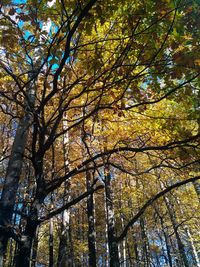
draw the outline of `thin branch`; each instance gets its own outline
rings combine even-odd
[[[51,212],[47,215],[46,216],[41,218],[41,219],[38,221],[43,222],[57,215],[63,211],[76,204],[91,194],[99,190],[104,188],[104,186],[102,185],[100,185],[95,188],[93,188],[85,192],[79,196],[69,202],[63,206]]]

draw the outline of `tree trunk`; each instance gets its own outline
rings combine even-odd
[[[49,225],[49,267],[53,267],[54,265],[54,259],[53,244],[53,218],[50,218]]]
[[[200,181],[197,180],[193,182],[194,189],[195,189],[197,196],[199,200],[200,203]],[[198,129],[198,134],[200,134],[200,118],[197,119]],[[198,93],[198,107],[199,109],[200,103],[200,90]],[[197,166],[196,170],[198,174],[200,170],[199,165],[198,163],[198,168]],[[199,114],[199,110],[198,108],[197,110],[197,114]]]
[[[170,267],[173,267],[171,254],[170,249],[170,245],[168,239],[168,237],[165,231],[165,228],[163,219],[162,215],[161,217],[159,213],[160,224],[161,222],[161,227],[164,237],[166,247],[168,262]]]
[[[182,263],[182,265],[186,267],[190,267],[188,261],[187,257],[185,253],[184,244],[183,244],[178,231],[176,219],[175,214],[171,205],[167,197],[164,197],[164,198],[167,208],[172,224],[172,225],[176,238],[179,252]]]
[[[38,185],[38,187],[36,195],[37,196],[32,204],[28,215],[27,218],[25,229],[21,236],[21,238],[19,244],[19,250],[16,261],[16,267],[27,267],[31,266],[31,255],[32,243],[36,235],[38,224],[39,226],[38,216],[41,206],[44,201],[45,195],[44,193],[40,197],[38,192],[44,192],[43,188]]]
[[[189,228],[186,226],[184,228],[190,242],[192,250],[192,254],[193,253],[196,264],[196,267],[200,267],[200,261],[198,255],[198,251],[197,251],[195,246],[194,241],[190,232]]]
[[[94,199],[93,194],[92,194],[87,197],[87,208],[88,226],[88,240],[89,258],[89,266],[92,267],[96,267],[96,238],[95,223],[94,204]],[[86,180],[87,190],[90,190],[93,178],[91,171],[86,171]]]
[[[26,107],[24,116],[19,122],[12,147],[11,155],[10,156],[6,173],[5,180],[1,196],[0,205],[0,267],[4,266],[3,265],[3,256],[6,252],[7,243],[10,236],[7,226],[11,224],[14,208],[19,182],[23,161],[23,157],[28,134],[28,130],[30,125],[31,115],[31,110],[34,105],[35,97],[35,89],[31,82],[27,89],[27,100],[25,104]],[[34,73],[33,72],[30,76],[31,79],[33,77]]]
[[[195,260],[196,266],[196,267],[200,267],[200,261],[198,255],[198,253],[195,246],[192,236],[190,232],[190,230],[188,226],[186,225],[183,226],[183,227],[187,237],[188,237],[188,239],[190,243],[193,255]],[[184,211],[182,210],[181,205],[179,198],[177,198],[177,202],[179,205],[181,214],[184,215]],[[197,196],[200,197],[200,194]],[[194,182],[193,185],[195,186]],[[200,186],[199,189],[200,191]]]
[[[137,267],[140,267],[140,262],[138,248],[137,240],[136,240],[135,236],[133,236],[134,244],[134,248],[135,258],[135,262]]]
[[[106,221],[105,231],[106,235],[105,247],[106,249],[105,265],[105,267],[109,267],[109,252],[108,239],[107,234],[108,230],[108,226]],[[106,202],[106,195],[105,198],[104,202],[105,206],[104,205],[105,209],[105,217],[107,218]]]
[[[16,261],[16,267],[29,267],[31,262],[31,251],[33,239],[34,239],[37,228],[37,220],[36,220],[32,217],[27,220],[27,224],[24,232],[21,237],[21,241],[19,245],[19,250],[18,255]]]
[[[37,262],[35,261],[37,261],[37,257],[38,243],[39,242],[38,237],[39,231],[39,227],[38,225],[35,236],[33,243],[32,252],[32,263],[31,267],[35,267],[37,266]]]
[[[119,267],[120,265],[119,260],[118,249],[118,245],[116,241],[115,231],[114,212],[112,199],[111,180],[110,170],[109,169],[107,165],[105,168],[105,185],[106,205],[107,218],[108,234],[108,239],[110,267]]]
[[[126,255],[126,239],[124,238],[121,243],[120,245],[119,243],[119,249],[120,253],[119,258],[121,266],[122,267],[126,267],[127,263],[125,262],[127,262]],[[123,189],[122,185],[122,181],[120,181],[120,191],[121,189],[120,197],[119,206],[120,204],[120,209],[124,208],[123,207],[123,202],[122,187]],[[124,218],[122,212],[120,215],[121,224],[121,228],[124,229]]]
[[[73,265],[73,246],[71,238],[70,216],[70,210],[66,210],[62,213],[61,232],[59,240],[59,246],[57,263],[57,267],[72,267]]]
[[[73,265],[73,245],[71,237],[71,233],[70,220],[71,213],[70,209],[66,210],[62,213],[61,229],[61,233],[59,239],[59,245],[57,263],[57,267],[72,267]],[[66,132],[63,136],[63,156],[65,171],[66,175],[69,170],[69,163],[68,159],[69,147],[69,132]],[[69,202],[71,197],[70,194],[70,181],[66,181],[64,184],[64,189],[63,206],[68,200]],[[64,131],[68,128],[67,115],[65,112],[63,115],[63,129]]]
[[[150,265],[150,254],[149,249],[148,236],[147,238],[145,223],[144,218],[140,218],[140,226],[141,230],[142,244],[143,242],[142,249],[143,249],[142,254],[142,262],[144,262],[144,267],[149,267]]]

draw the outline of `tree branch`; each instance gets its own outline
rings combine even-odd
[[[163,196],[167,193],[174,189],[186,184],[190,183],[191,182],[198,181],[196,180],[200,179],[200,176],[195,176],[195,177],[187,179],[188,180],[181,181],[174,184],[168,187],[157,194],[151,198],[142,206],[138,212],[129,222],[124,228],[124,229],[120,235],[116,238],[116,241],[119,242],[123,240],[126,236],[128,231],[144,213],[149,206],[150,206],[157,200]]]
[[[99,190],[104,188],[104,186],[102,185],[100,185],[95,188],[93,188],[85,192],[79,196],[69,202],[60,208],[57,209],[51,212],[47,215],[46,216],[41,218],[41,219],[38,221],[43,222],[55,216],[56,215],[57,215],[63,211],[76,204],[91,194]]]

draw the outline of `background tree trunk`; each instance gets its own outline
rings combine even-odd
[[[53,218],[50,218],[49,225],[49,267],[53,267],[54,265],[54,254],[53,239],[53,230],[54,232]]]
[[[115,230],[114,212],[113,205],[112,193],[111,186],[111,176],[110,171],[108,166],[106,166],[105,169],[105,185],[106,205],[107,218],[108,234],[108,239],[109,253],[110,267],[119,267],[120,265],[119,260],[118,245],[116,241]]]
[[[94,204],[94,198],[93,194],[92,194],[87,197],[87,208],[88,226],[88,240],[89,258],[89,266],[94,267],[96,267],[96,238],[95,223]],[[86,180],[87,190],[90,190],[93,180],[93,176],[91,172],[92,171],[86,171]]]
[[[176,238],[179,252],[182,263],[182,265],[186,267],[190,267],[188,261],[187,257],[185,253],[184,244],[183,244],[180,236],[178,230],[178,223],[177,225],[175,214],[171,205],[167,197],[164,197],[164,198],[167,208],[172,224],[172,225]]]
[[[159,210],[155,207],[154,207],[156,211],[157,216],[158,215],[160,222],[162,231],[164,238],[166,249],[168,262],[170,267],[173,267],[171,254],[169,241],[168,238],[168,234],[166,232],[163,218],[158,211]]]
[[[31,267],[36,267],[37,265],[37,254],[38,246],[39,238],[38,240],[39,231],[39,227],[38,225],[35,236],[33,243],[32,252],[32,263]]]
[[[140,218],[141,238],[142,236],[142,259],[141,259],[144,265],[144,267],[146,267],[150,266],[150,255],[149,246],[148,237],[146,231],[145,222],[144,218]]]
[[[61,233],[59,239],[59,246],[57,262],[57,267],[73,267],[73,243],[71,239],[71,232],[70,221],[71,211],[72,210],[68,209],[62,213],[62,219],[60,229],[61,227]],[[64,164],[65,176],[70,169],[69,164],[68,158],[69,148],[69,132],[66,132],[63,136],[63,154]],[[70,186],[70,181],[66,181],[65,183],[64,181],[64,190],[63,205],[70,201],[71,198],[70,193],[71,195]],[[64,131],[66,130],[68,126],[67,119],[67,114],[64,113],[63,116],[62,126]]]

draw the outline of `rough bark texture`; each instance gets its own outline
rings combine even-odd
[[[43,177],[42,172],[43,174],[42,167],[42,161],[39,161],[37,167],[38,165],[38,175],[36,175],[38,183],[36,191],[36,194],[35,199],[32,204],[30,208],[30,210],[27,216],[26,224],[24,232],[22,234],[21,239],[19,243],[19,251],[16,262],[18,262],[17,263],[16,267],[30,267],[31,257],[32,243],[35,237],[37,232],[37,228],[39,224],[38,217],[39,217],[39,213],[41,206],[44,201],[46,195],[45,194],[45,190],[44,186],[42,182]]]
[[[16,264],[17,262],[16,267],[28,267],[30,266],[31,258],[31,253],[32,243],[34,239],[36,232],[38,223],[36,219],[38,217],[33,215],[27,220],[27,224],[24,232],[21,238],[21,241],[19,245],[19,251],[17,257]]]

